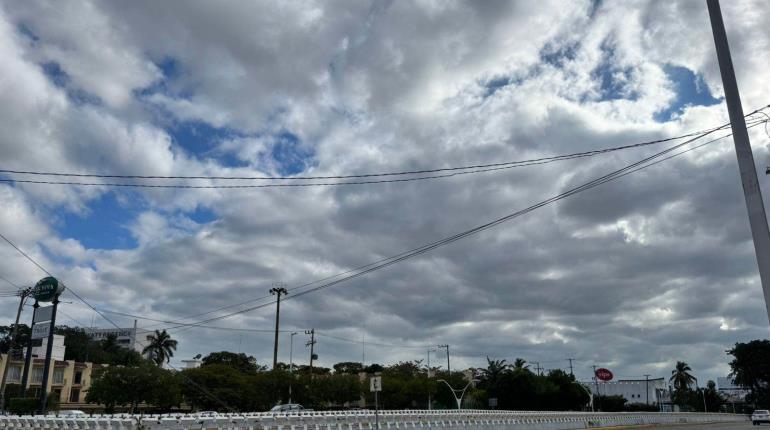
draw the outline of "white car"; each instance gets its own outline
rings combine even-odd
[[[752,413],[751,420],[753,425],[759,425],[762,423],[770,423],[770,410],[756,410]]]
[[[57,415],[60,417],[68,417],[73,418],[82,417],[86,417],[89,415],[84,412],[85,411],[77,410],[60,410]]]

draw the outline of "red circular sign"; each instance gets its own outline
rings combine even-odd
[[[596,377],[600,380],[605,381],[609,381],[613,379],[613,373],[609,370],[605,368],[598,368],[595,373]]]

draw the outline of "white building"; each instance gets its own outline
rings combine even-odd
[[[717,387],[718,391],[727,397],[728,402],[739,403],[745,401],[745,397],[750,393],[750,391],[738,385],[736,385],[734,379],[730,377],[717,377]]]
[[[63,361],[64,359],[66,349],[64,343],[65,337],[62,335],[54,335],[53,338],[52,357],[54,360]],[[42,343],[41,346],[32,346],[32,354],[33,358],[45,359],[46,355],[48,337],[42,339]],[[26,356],[26,348],[23,348],[23,356]]]
[[[90,339],[97,341],[102,341],[111,335],[115,335],[118,345],[136,351],[141,354],[145,347],[149,344],[148,337],[154,333],[153,331],[141,329],[133,326],[133,328],[108,328],[104,329],[98,328],[85,328],[84,330]]]
[[[668,387],[664,378],[656,378],[647,380],[643,379],[637,380],[623,380],[604,382],[599,380],[598,385],[595,381],[585,382],[581,383],[592,392],[599,395],[606,396],[612,396],[619,395],[626,399],[629,404],[633,403],[642,404],[650,403],[650,405],[659,404],[668,391]]]

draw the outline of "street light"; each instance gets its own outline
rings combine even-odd
[[[441,379],[437,380],[437,381],[445,383],[448,386],[456,400],[459,411],[461,409],[461,405],[462,399],[467,389],[472,383],[476,381],[475,379],[471,381],[461,390],[455,389],[445,380]],[[458,391],[460,394],[459,398],[457,395]]]
[[[289,394],[289,404],[293,403],[292,402],[292,393],[293,371],[293,337],[299,333],[297,332],[292,332],[290,336],[290,364],[289,371],[290,375]]]
[[[430,379],[431,375],[430,357],[430,353],[432,352],[436,352],[438,350],[434,348],[431,348],[427,350],[427,378]],[[429,388],[428,395],[428,409],[432,411],[432,403],[430,390]]]
[[[572,383],[574,383],[581,387],[589,396],[589,404],[591,408],[591,412],[594,412],[594,401],[593,403],[594,394],[583,385],[583,384],[576,381],[572,381]]]

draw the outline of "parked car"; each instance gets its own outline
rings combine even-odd
[[[60,417],[67,417],[71,418],[84,417],[89,416],[84,411],[78,410],[60,410],[57,415]]]
[[[291,412],[304,411],[308,410],[299,404],[290,403],[285,404],[280,404],[273,407],[269,412]]]
[[[762,423],[770,423],[770,410],[756,410],[752,413],[751,420],[753,425],[759,425]]]

